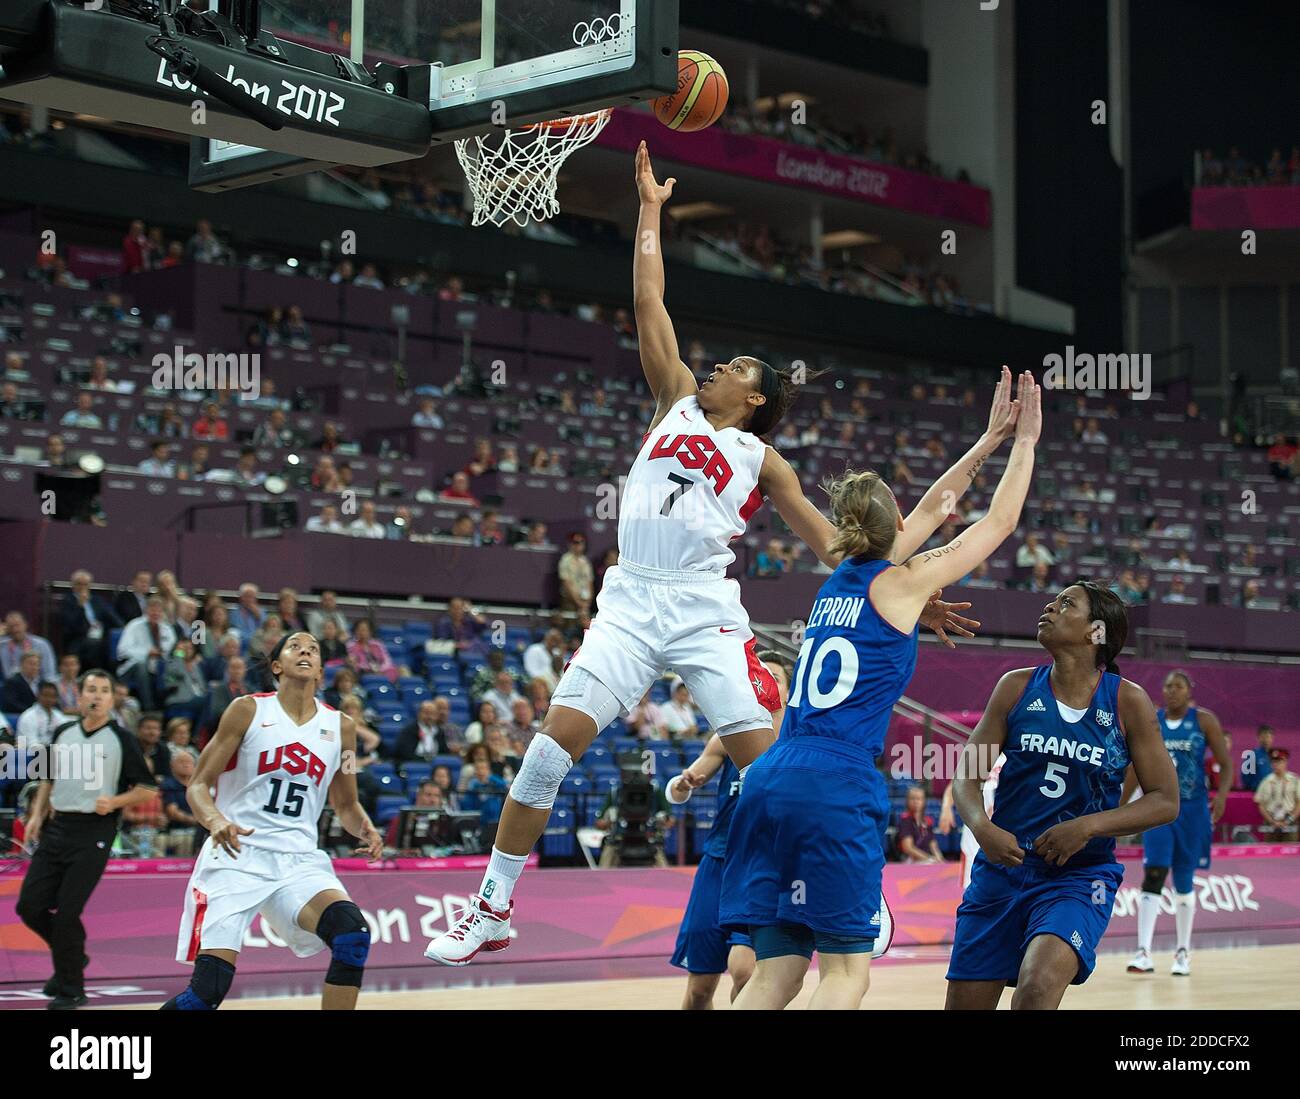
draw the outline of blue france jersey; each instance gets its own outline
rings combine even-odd
[[[804,737],[824,737],[853,743],[873,758],[882,755],[893,708],[914,674],[917,651],[917,629],[905,634],[884,620],[870,603],[869,592],[872,581],[894,565],[883,559],[846,558],[821,587],[810,614],[795,670],[780,740]]]
[[[1172,759],[1178,776],[1181,804],[1195,803],[1204,805],[1208,798],[1205,765],[1206,739],[1200,725],[1197,707],[1190,707],[1180,720],[1174,722],[1167,719],[1165,710],[1161,708],[1157,712],[1165,747]]]
[[[1027,853],[1026,863],[1043,863],[1033,851],[1034,840],[1055,824],[1117,807],[1130,755],[1118,718],[1119,675],[1105,671],[1081,720],[1071,723],[1060,712],[1050,682],[1051,664],[1034,668],[1023,694],[1008,715],[1004,752],[1006,759],[999,777],[993,820],[997,826],[1013,834]],[[1068,860],[1068,867],[1113,860],[1114,838],[1098,836]]]
[[[729,829],[740,789],[740,779],[738,770],[728,757],[724,761],[719,773],[717,804],[713,826],[704,845],[703,854],[725,859]]]

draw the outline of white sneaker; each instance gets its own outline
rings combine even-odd
[[[1189,951],[1185,948],[1179,948],[1176,952],[1175,957],[1170,970],[1172,976],[1190,976],[1190,956]]]
[[[873,959],[883,956],[888,950],[891,944],[894,931],[894,922],[886,899],[882,890],[881,899],[881,904],[876,917],[872,922],[879,924],[879,933],[875,941],[871,955]]]
[[[1155,970],[1149,951],[1140,948],[1127,966],[1127,972],[1132,973],[1151,973]]]
[[[447,932],[432,940],[424,952],[425,957],[446,966],[466,966],[481,950],[498,951],[506,949],[510,944],[510,921],[513,909],[513,899],[506,911],[494,909],[480,894],[470,896],[470,903],[461,917]]]

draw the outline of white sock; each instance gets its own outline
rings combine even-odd
[[[505,853],[493,846],[491,856],[478,893],[497,910],[504,910],[508,908],[514,887],[524,868],[528,855],[513,855]]]
[[[1140,895],[1138,917],[1138,944],[1140,949],[1150,953],[1152,948],[1155,927],[1162,895],[1143,891]]]
[[[1187,949],[1190,953],[1190,941],[1196,908],[1195,893],[1175,894],[1176,949]]]

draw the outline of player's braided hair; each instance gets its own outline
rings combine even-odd
[[[1096,666],[1108,672],[1121,674],[1115,659],[1122,650],[1126,641],[1128,630],[1127,606],[1115,592],[1092,581],[1078,579],[1071,585],[1083,588],[1089,598],[1089,617],[1094,630],[1098,630],[1096,642]]]
[[[751,433],[760,437],[768,436],[788,413],[797,396],[798,386],[821,376],[825,371],[808,371],[804,369],[798,384],[793,370],[776,368],[753,356],[742,356],[746,361],[757,366],[759,370],[758,390],[765,398],[764,403],[758,406],[751,416],[746,428]]]
[[[829,497],[836,534],[827,548],[829,554],[874,559],[887,558],[892,549],[897,532],[898,505],[891,491],[877,472],[846,470],[840,477],[824,483],[822,487]]]

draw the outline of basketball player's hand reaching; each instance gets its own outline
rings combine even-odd
[[[652,205],[661,205],[670,198],[676,181],[670,176],[662,186],[656,181],[646,143],[641,141],[636,155],[635,174],[637,187],[641,203]]]
[[[979,621],[963,617],[955,612],[971,608],[971,602],[948,603],[941,600],[942,590],[934,592],[920,616],[919,624],[931,629],[947,647],[955,649],[956,645],[948,636],[947,630],[964,637],[975,637],[973,630],[981,626]]]
[[[1001,375],[996,387],[991,407],[986,435],[992,442],[999,443],[1014,434],[1019,407],[1019,402],[1012,399],[1013,381],[1009,368],[1004,364],[1001,369]]]
[[[1041,401],[1041,388],[1034,380],[1032,373],[1026,371],[1020,375],[1018,392],[1016,402],[1019,408],[1014,427],[1016,442],[1028,442],[1035,446],[1041,433],[1042,422]]]
[[[222,818],[219,824],[209,832],[214,846],[219,847],[233,857],[237,858],[241,848],[239,837],[252,834],[255,829],[242,827],[229,820]]]
[[[357,855],[366,855],[370,862],[377,862],[382,858],[384,845],[382,836],[372,823],[367,822],[360,837],[360,844],[355,851]]]
[[[692,770],[693,764],[669,781],[667,793],[668,799],[675,804],[681,804],[688,800],[693,792],[705,784],[708,780]]]

